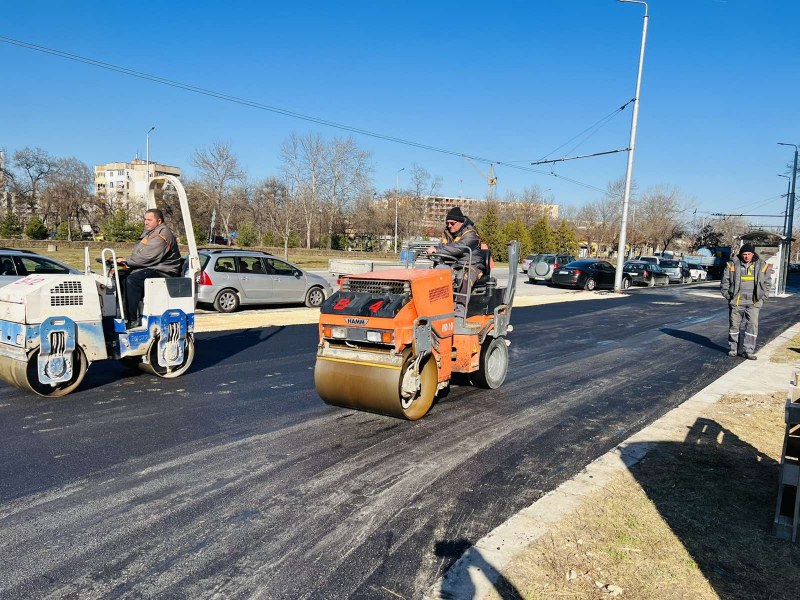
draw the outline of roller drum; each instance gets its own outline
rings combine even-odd
[[[83,351],[79,348],[73,353],[73,374],[70,380],[53,385],[41,383],[38,378],[38,350],[31,355],[27,362],[17,360],[4,356],[0,357],[0,380],[20,389],[48,397],[60,397],[68,394],[76,389],[82,383],[88,368],[88,362]]]
[[[326,403],[337,406],[376,413],[411,420],[417,420],[426,414],[433,402],[437,387],[437,371],[435,361],[430,358],[423,362],[420,374],[420,391],[412,398],[403,399],[401,392],[402,377],[411,375],[410,368],[412,361],[408,360],[402,366],[371,364],[361,361],[351,361],[317,356],[314,375],[316,391]]]

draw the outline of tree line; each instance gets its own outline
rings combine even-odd
[[[438,237],[442,226],[429,227],[424,222],[430,197],[440,193],[441,179],[415,163],[408,168],[403,189],[377,190],[373,183],[372,156],[351,137],[326,139],[319,133],[290,134],[281,144],[279,171],[258,180],[246,172],[230,143],[218,141],[197,149],[190,158],[196,175],[184,179],[197,240],[235,237],[238,246],[281,246],[287,254],[289,247],[371,250],[389,250],[396,225],[400,240]],[[75,157],[54,157],[41,148],[25,148],[15,151],[3,169],[6,208],[0,223],[0,238],[17,237],[71,239],[80,235],[82,226],[89,225],[109,241],[135,240],[141,232],[141,202],[121,202],[114,190],[95,191],[94,170]],[[551,209],[554,202],[535,186],[478,205],[470,216],[498,259],[504,259],[508,239],[520,240],[523,253],[564,252],[577,255],[583,247],[585,254],[609,257],[617,251],[624,180],[609,181],[604,196],[578,207],[560,205],[555,219]],[[633,184],[627,231],[628,252],[633,256],[659,250],[692,250],[710,240],[729,245],[749,227],[744,219],[697,219],[697,205],[672,186],[655,186],[640,193]],[[182,220],[176,195],[166,192],[156,199],[172,227],[182,234]]]

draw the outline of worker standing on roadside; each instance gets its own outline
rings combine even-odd
[[[756,360],[755,349],[757,340],[759,311],[765,299],[769,297],[771,286],[771,266],[757,255],[752,244],[746,242],[741,248],[738,255],[726,264],[721,281],[721,293],[729,302],[729,342],[730,348],[728,355],[732,357],[739,355],[739,342],[742,329],[744,334],[741,346],[741,354],[745,359]]]
[[[425,251],[429,254],[434,253],[447,255],[457,260],[453,263],[455,317],[466,317],[466,305],[468,289],[486,272],[485,257],[481,245],[481,240],[474,223],[462,213],[461,208],[456,206],[450,209],[446,215],[445,224],[441,239],[441,243],[437,246],[431,246]]]

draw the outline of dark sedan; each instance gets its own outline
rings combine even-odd
[[[624,272],[631,277],[632,283],[644,285],[652,287],[658,284],[668,286],[670,281],[668,274],[662,270],[658,264],[644,261],[629,261],[624,264]]]
[[[592,259],[582,259],[570,263],[561,267],[552,274],[552,285],[581,288],[587,290],[592,290],[602,288],[613,288],[616,270],[611,264],[604,260]],[[631,284],[631,277],[623,273],[622,284],[622,289],[628,289]]]

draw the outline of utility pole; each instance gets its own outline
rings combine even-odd
[[[395,207],[395,216],[394,239],[394,253],[397,254],[398,230],[398,217],[399,195],[399,174],[405,170],[405,166],[396,172],[396,184]]]
[[[795,207],[795,196],[798,161],[798,145],[789,143],[777,143],[780,145],[787,146],[791,146],[795,148],[794,156],[792,176],[790,185],[788,214],[786,219],[785,242],[786,255],[782,262],[782,274],[778,292],[781,294],[785,293],[785,285],[789,267],[791,251],[793,224],[793,218]]]
[[[150,136],[151,132],[155,130],[155,126],[153,126],[147,131],[146,138],[146,178],[145,201],[145,205],[146,209],[155,208],[155,206],[152,207],[148,206],[149,200],[150,167],[149,156],[149,145]]]
[[[636,87],[633,109],[624,194],[623,199],[622,218],[619,238],[618,253],[614,286],[614,290],[618,291],[622,289],[623,269],[625,261],[627,228],[627,220],[631,186],[639,106],[642,73],[649,16],[647,3],[640,0],[618,0],[622,2],[643,4],[645,7]]]

